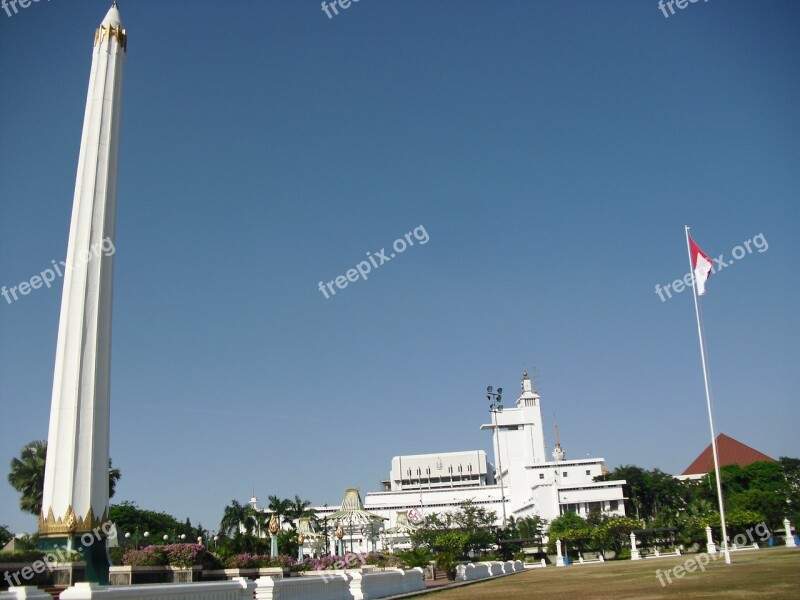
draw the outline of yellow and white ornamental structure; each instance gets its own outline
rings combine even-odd
[[[109,479],[110,372],[115,223],[122,87],[127,37],[115,2],[96,31],[76,180],[57,342],[42,509],[39,521],[39,531],[47,546],[61,543],[84,548],[90,580],[104,581],[103,564],[93,564],[92,559],[105,554],[104,530],[108,515]]]

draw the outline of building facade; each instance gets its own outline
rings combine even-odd
[[[363,509],[384,518],[383,531],[405,526],[406,520],[397,516],[406,515],[411,523],[417,523],[428,514],[455,511],[466,500],[497,514],[496,526],[503,526],[511,516],[517,520],[531,516],[539,516],[549,522],[568,511],[585,517],[595,510],[611,516],[625,514],[623,487],[625,480],[594,482],[595,478],[606,473],[603,458],[568,460],[557,438],[555,447],[549,458],[546,450],[540,396],[532,387],[530,379],[524,372],[519,396],[513,408],[491,412],[491,423],[482,425],[481,429],[491,431],[495,463],[489,462],[486,452],[480,450],[397,456],[392,458],[389,478],[382,482],[382,491],[366,493]],[[353,551],[364,551],[388,545],[371,527],[347,532]],[[318,517],[323,520],[335,507],[318,507]],[[393,540],[392,549],[399,549],[409,545]]]

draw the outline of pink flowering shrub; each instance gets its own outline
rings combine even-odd
[[[164,547],[165,554],[169,565],[176,567],[191,567],[195,565],[202,565],[203,558],[206,552],[205,546],[198,544],[194,544],[183,543],[179,544],[171,544]]]
[[[128,550],[122,557],[122,564],[128,566],[163,566],[167,565],[167,557],[162,546],[150,545],[139,550],[135,549]]]
[[[234,569],[238,569],[255,568],[259,567],[263,557],[255,554],[243,553],[227,558],[224,562],[225,568]]]

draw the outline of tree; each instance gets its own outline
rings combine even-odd
[[[592,533],[592,543],[604,551],[613,551],[618,555],[622,549],[628,545],[630,540],[629,535],[635,530],[643,527],[643,522],[637,519],[631,517],[613,516],[602,521]]]
[[[297,538],[297,532],[293,529],[282,531],[277,534],[278,550],[279,554],[290,556],[294,557],[298,555],[299,545]]]
[[[789,491],[788,495],[790,516],[796,520],[800,511],[800,458],[780,457],[779,462],[783,468]]]
[[[13,537],[13,534],[9,531],[8,527],[4,525],[0,525],[0,549],[2,549],[5,545],[9,543]]]
[[[750,489],[729,497],[726,503],[726,520],[730,522],[732,511],[742,511],[758,513],[767,526],[773,529],[782,527],[782,521],[786,514],[786,500],[781,496],[774,493],[755,489]]]
[[[289,506],[285,513],[287,520],[289,520],[293,527],[295,526],[294,521],[298,520],[302,517],[314,515],[314,511],[310,509],[311,505],[310,501],[301,499],[298,495],[295,495],[293,500],[289,501]]]
[[[116,486],[118,482],[122,477],[121,472],[118,468],[114,468],[112,463],[112,459],[109,457],[109,499],[114,497],[116,490]]]
[[[543,536],[548,524],[547,520],[543,519],[537,515],[520,518],[516,523],[519,532],[520,538],[541,545]]]
[[[21,494],[20,505],[20,510],[40,516],[43,499],[44,478],[47,441],[43,440],[36,440],[23,447],[18,458],[12,458],[8,479],[9,483]]]
[[[19,458],[13,458],[10,465],[10,472],[8,476],[9,483],[21,494],[20,503],[20,510],[39,516],[42,511],[47,444],[47,440],[35,440],[22,448]],[[121,477],[120,470],[112,467],[112,462],[109,458],[109,498],[114,496],[117,483]]]
[[[448,577],[454,577],[456,564],[470,553],[474,556],[482,554],[488,549],[494,547],[496,540],[494,525],[497,519],[496,513],[467,501],[460,504],[458,510],[441,514],[433,513],[426,515],[419,529],[410,535],[414,548],[429,548],[436,556],[437,564],[448,573]]]
[[[166,513],[138,508],[135,503],[126,501],[109,507],[109,519],[116,525],[118,535],[122,536],[129,532],[134,539],[130,542],[145,543],[160,543],[166,534],[172,540],[181,535],[185,535],[188,542],[193,542],[199,537],[206,539],[207,533],[197,528],[192,527],[188,518],[184,523]],[[148,538],[144,539],[144,531],[149,533]],[[121,545],[125,538],[120,538]]]
[[[663,472],[659,469],[648,470],[632,465],[624,465],[617,468],[605,475],[596,477],[595,481],[604,481],[624,479],[626,483],[624,488],[627,498],[625,502],[626,513],[646,521],[650,521],[658,517],[664,510],[669,514],[664,517],[668,520],[673,519],[675,514],[686,505],[689,497],[689,488],[671,475]]]
[[[761,511],[735,508],[726,512],[726,523],[729,537],[733,537],[736,534],[753,528],[757,525],[765,521],[765,515]]]
[[[239,534],[243,527],[245,535],[251,535],[255,525],[254,512],[251,506],[247,505],[242,505],[238,500],[234,499],[229,506],[225,506],[223,517],[219,525],[220,534],[227,536]]]
[[[277,496],[271,495],[267,497],[269,502],[268,507],[276,516],[279,520],[279,522],[292,510],[292,501],[287,499],[281,499]]]
[[[571,547],[579,551],[587,547],[592,538],[592,532],[585,520],[575,513],[568,512],[563,515],[553,520],[548,531],[548,551],[555,552],[555,543],[557,539],[560,539]]]

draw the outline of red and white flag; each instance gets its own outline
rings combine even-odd
[[[713,262],[704,251],[697,246],[693,239],[689,236],[692,269],[697,288],[697,293],[700,297],[705,294],[705,285],[708,278],[712,272]]]

